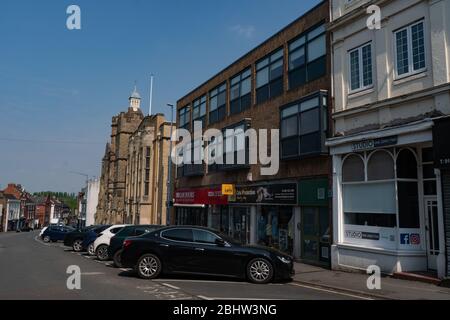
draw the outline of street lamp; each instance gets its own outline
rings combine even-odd
[[[170,210],[172,202],[171,197],[172,199],[172,165],[171,161],[172,145],[173,124],[174,116],[174,105],[172,104],[167,104],[167,106],[171,108],[171,124],[169,145],[168,166],[168,174],[167,191],[167,195],[166,216],[166,224],[170,226]]]

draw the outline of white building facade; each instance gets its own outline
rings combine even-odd
[[[92,179],[94,180],[89,180],[87,185],[86,200],[86,226],[90,226],[95,224],[95,217],[97,209],[98,201],[99,197],[100,181],[97,179]]]
[[[386,273],[433,271],[441,278],[446,276],[446,254],[441,173],[435,166],[435,144],[433,140],[433,128],[436,120],[444,118],[450,114],[450,24],[447,20],[450,16],[450,0],[331,0],[331,24],[332,70],[334,105],[334,138],[327,141],[333,160],[333,227],[332,268],[337,269],[356,269],[365,270],[371,265],[377,265]],[[381,11],[381,29],[368,28],[367,20],[371,17],[366,8],[375,4]]]

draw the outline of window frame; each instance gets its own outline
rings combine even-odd
[[[209,103],[209,107],[207,111],[208,117],[208,125],[210,125],[218,123],[224,120],[227,116],[227,97],[228,85],[226,81],[224,82],[213,89],[209,91],[207,100]],[[217,100],[217,106],[213,111],[211,105],[211,100],[214,98],[218,99]],[[225,101],[223,105],[219,105],[219,96],[221,95],[224,94],[225,96]],[[212,115],[217,112],[217,120],[212,120]],[[222,108],[223,112],[221,113]],[[221,114],[223,114],[222,118]],[[214,93],[212,92],[217,91]]]
[[[178,116],[179,128],[185,129],[190,131],[191,119],[191,104],[189,104],[184,107],[179,109],[178,112]],[[185,122],[182,122],[182,118],[183,120]],[[185,116],[188,115],[188,117]]]
[[[372,41],[370,41],[348,51],[348,75],[347,79],[348,89],[348,93],[349,95],[368,90],[374,88],[374,74],[373,51],[373,45]],[[363,48],[367,47],[369,45],[371,52],[371,57],[370,55],[371,65],[371,83],[368,85],[364,85],[364,73],[363,52]],[[352,72],[351,55],[356,51],[358,51],[358,57],[359,77],[359,81],[358,88],[354,89],[352,87]]]
[[[328,115],[328,107],[326,102],[327,100],[328,93],[324,91],[319,91],[294,102],[280,107],[280,145],[279,143],[280,151],[280,160],[284,161],[296,159],[301,159],[326,153],[324,143],[328,133],[329,122]],[[301,135],[301,128],[300,123],[301,119],[301,115],[311,111],[314,109],[318,109],[318,117],[317,121],[319,122],[317,131],[309,132]],[[319,134],[320,138],[320,149],[312,152],[301,153],[301,138],[313,134]],[[297,127],[296,133],[289,136],[283,136],[283,121],[296,117]],[[298,147],[297,153],[294,155],[284,155],[283,150],[283,142],[287,140],[291,140],[296,138]],[[318,99],[318,105],[312,108],[305,110],[300,110],[300,105],[314,99]],[[283,117],[283,111],[292,107],[297,105],[297,112]]]
[[[394,80],[399,80],[418,74],[425,72],[427,69],[427,57],[426,28],[425,19],[423,18],[412,23],[402,27],[393,31],[393,36],[394,58]],[[412,39],[412,27],[420,24],[424,25],[423,26],[423,30],[424,38],[423,36],[424,56],[424,61],[425,67],[414,70],[413,48]],[[400,75],[398,73],[398,57],[397,38],[397,34],[406,30],[407,32],[407,39],[408,61],[408,72]]]
[[[230,105],[230,115],[238,114],[252,107],[253,103],[252,95],[253,89],[252,82],[252,68],[253,67],[249,66],[239,73],[232,77],[231,76],[230,83],[229,97]],[[242,85],[246,80],[250,80],[250,92],[242,96]],[[239,90],[239,96],[232,100],[232,91],[235,86],[238,86]],[[243,99],[250,96],[250,104],[246,108],[242,109]],[[239,108],[237,112],[233,112],[232,105],[235,101],[239,101]],[[237,79],[238,77],[239,79],[237,83],[233,84],[233,80]],[[243,77],[248,71],[249,73],[247,76]]]
[[[244,119],[244,120],[222,129],[223,139],[222,144],[223,160],[223,164],[215,164],[217,170],[222,171],[242,170],[250,168],[249,148],[250,148],[249,142],[249,138],[245,136],[245,132],[251,127],[251,121],[248,119]],[[235,129],[240,127],[244,125],[244,130],[245,144],[244,148],[246,160],[247,164],[237,164],[238,150],[233,150],[234,154],[234,164],[226,164],[227,149],[226,144],[227,146],[227,141],[226,130]],[[233,135],[233,149],[235,149],[236,141],[236,135]]]
[[[207,95],[205,94],[192,102],[192,129],[194,126],[194,122],[199,121],[203,122],[202,123],[203,127],[205,126],[207,111]],[[195,117],[195,113],[197,109],[199,113],[197,117]],[[202,105],[204,108],[204,114],[202,114]]]

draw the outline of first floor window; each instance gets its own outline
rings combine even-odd
[[[373,84],[372,73],[372,49],[371,44],[367,44],[351,51],[350,52],[350,91],[354,91],[364,89],[369,87]]]
[[[283,92],[284,56],[282,47],[272,54],[261,60],[256,64],[256,98],[258,104],[281,95]]]
[[[426,68],[425,53],[425,44],[424,21],[420,21],[397,31],[394,33],[396,54],[395,53],[396,73],[397,76],[405,76],[422,71]]]

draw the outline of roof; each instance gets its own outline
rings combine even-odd
[[[4,197],[9,200],[20,200],[18,199],[13,195],[11,194],[4,194]]]
[[[137,99],[141,99],[141,97],[139,93],[138,94],[137,89],[135,85],[134,90],[131,95],[130,98],[130,99],[132,98]]]

